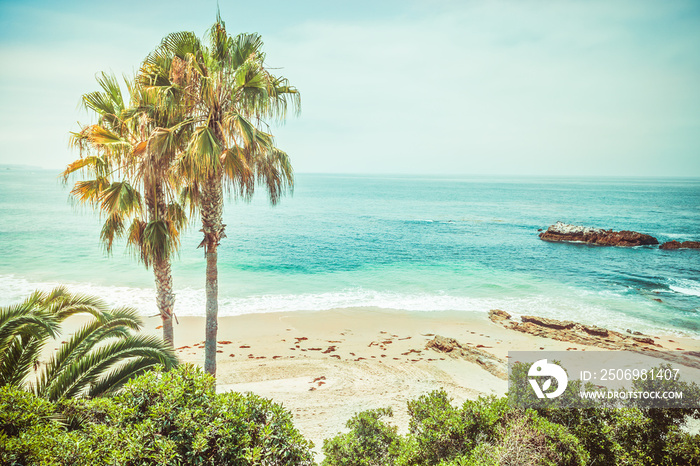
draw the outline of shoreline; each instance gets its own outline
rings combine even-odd
[[[520,332],[492,322],[484,311],[407,311],[360,308],[344,308],[322,311],[301,311],[223,316],[219,318],[217,368],[217,391],[252,392],[281,404],[291,411],[295,424],[306,437],[313,441],[320,452],[323,440],[345,430],[345,422],[358,411],[390,406],[395,414],[391,422],[399,427],[399,432],[406,432],[408,427],[407,401],[443,387],[456,403],[483,395],[502,396],[507,390],[507,381],[488,372],[477,364],[426,348],[426,343],[436,335],[456,339],[459,343],[485,351],[505,361],[509,351],[565,350],[602,351],[599,347],[571,343]],[[182,316],[174,328],[176,352],[182,363],[203,364],[204,317]],[[700,351],[700,340],[669,335],[654,335],[656,343],[668,350]],[[160,318],[145,317],[143,332],[160,336]],[[80,323],[78,319],[66,321],[65,334],[73,332]],[[47,350],[53,349],[53,345],[47,344]]]

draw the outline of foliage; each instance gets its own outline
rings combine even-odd
[[[168,369],[178,363],[174,352],[157,338],[131,333],[141,328],[141,320],[135,310],[127,308],[110,308],[102,301],[94,297],[68,293],[64,288],[60,287],[48,292],[36,292],[18,305],[0,308],[0,386],[13,386],[19,388],[26,388],[39,396],[52,400],[83,395],[94,396],[115,392],[129,379],[157,365],[163,365]],[[70,317],[79,314],[87,314],[91,318],[56,350],[43,365],[39,363],[39,358],[48,339],[59,335],[60,324]],[[32,369],[39,371],[35,381],[29,382]]]
[[[259,465],[313,465],[310,449],[312,445],[300,435],[291,422],[291,415],[279,405],[251,394],[228,393],[216,395],[214,379],[192,366],[183,365],[169,372],[151,371],[129,382],[119,394],[111,398],[81,399],[67,399],[54,404],[10,387],[0,389],[0,464],[48,464],[71,465],[112,464],[117,465]]]
[[[80,158],[68,165],[63,174],[65,181],[72,174],[81,172],[87,179],[76,182],[71,192],[72,197],[79,202],[93,206],[105,219],[99,238],[108,253],[112,251],[115,240],[123,238],[135,257],[148,268],[152,266],[156,280],[157,302],[163,321],[164,339],[173,345],[172,317],[174,302],[170,261],[180,245],[180,234],[187,222],[185,212],[176,201],[179,186],[172,173],[176,157],[183,151],[189,130],[178,93],[172,93],[166,103],[134,81],[125,80],[129,100],[125,99],[117,79],[112,75],[103,73],[96,78],[102,91],[85,94],[82,99],[84,107],[98,120],[95,124],[82,125],[80,130],[72,134],[71,143],[79,152]]]
[[[54,455],[60,454],[69,459],[71,454],[65,454],[72,440],[70,436],[64,435],[65,431],[62,424],[56,420],[55,404],[9,385],[0,387],[0,464],[15,465],[42,464],[53,464],[51,460]]]
[[[690,460],[688,455],[700,441],[699,435],[691,436],[681,431],[681,426],[688,417],[700,418],[700,413],[697,409],[665,408],[653,407],[649,401],[640,399],[631,407],[621,407],[612,402],[604,402],[582,399],[575,395],[581,390],[581,381],[570,381],[566,393],[557,399],[549,400],[546,408],[536,408],[537,413],[547,420],[564,426],[579,439],[590,455],[589,465],[632,464],[664,464],[673,465],[698,464],[700,459]],[[633,381],[631,391],[682,391],[685,403],[696,406],[700,391],[697,385],[678,380],[637,380]],[[525,403],[531,391],[523,388],[526,383],[527,365],[518,363],[511,370],[511,388],[518,390],[518,398]],[[661,364],[656,370],[668,369],[667,365]],[[592,384],[586,384],[585,390],[593,390]],[[565,403],[572,407],[562,407]]]
[[[373,410],[355,415],[347,424],[350,431],[325,441],[323,449],[326,456],[323,464],[327,466],[358,464],[395,465],[471,465],[493,466],[504,465],[700,465],[700,435],[688,433],[681,429],[681,423],[690,416],[698,417],[697,410],[602,406],[584,405],[572,408],[555,407],[528,409],[510,403],[508,398],[482,398],[467,401],[460,407],[454,406],[445,391],[434,391],[408,403],[410,421],[408,434],[402,437],[383,418],[387,411]],[[677,382],[665,382],[665,387],[693,391],[695,387]]]
[[[254,465],[313,465],[311,445],[293,426],[290,413],[280,406],[251,394],[216,394],[214,378],[194,366],[184,365],[166,373],[158,368],[133,379],[116,395],[100,398],[65,398],[57,402],[51,402],[8,385],[0,389],[0,464],[117,465]],[[388,421],[392,415],[391,409],[376,409],[355,414],[347,423],[349,431],[324,441],[325,466],[368,465],[387,466],[614,465],[700,465],[700,435],[687,433],[680,426],[689,414],[678,409],[611,408],[607,407],[525,409],[508,403],[508,398],[480,398],[455,406],[445,392],[440,389],[408,403],[409,431],[403,436]]]
[[[144,61],[139,74],[139,83],[148,93],[157,96],[158,101],[170,102],[173,96],[181,96],[189,127],[186,147],[177,160],[175,176],[182,188],[181,199],[189,205],[192,213],[199,212],[202,222],[203,239],[200,245],[204,250],[207,262],[206,275],[206,299],[205,370],[214,376],[216,372],[216,341],[218,306],[218,263],[217,248],[226,235],[223,220],[224,191],[250,201],[257,183],[265,187],[273,204],[293,185],[292,168],[287,154],[275,146],[268,122],[284,120],[288,106],[299,109],[299,93],[283,76],[274,76],[266,64],[262,38],[256,34],[229,35],[221,18],[218,14],[204,41],[191,32],[178,32],[167,35],[160,44]]]
[[[83,95],[83,106],[97,117],[97,123],[84,125],[71,135],[71,145],[79,151],[80,158],[67,166],[63,173],[64,180],[78,172],[83,172],[89,179],[76,182],[71,192],[72,197],[81,203],[91,205],[103,215],[105,220],[100,237],[107,251],[111,253],[115,239],[123,237],[138,259],[148,267],[155,262],[166,260],[173,255],[179,245],[179,234],[186,224],[184,212],[174,200],[177,196],[176,186],[170,178],[170,170],[187,134],[184,117],[173,104],[165,111],[154,96],[132,81],[126,80],[130,101],[124,100],[117,78],[102,72],[97,78],[101,90]]]
[[[589,457],[578,440],[562,426],[550,422],[530,410],[522,410],[508,406],[507,399],[483,398],[473,401],[466,401],[461,408],[453,407],[445,391],[435,391],[407,404],[410,417],[410,433],[405,438],[396,433],[396,429],[381,421],[382,410],[369,411],[356,415],[347,423],[351,431],[324,442],[325,465],[375,464],[380,465],[408,465],[469,464],[498,465],[502,464],[583,465]]]
[[[327,458],[325,464],[343,466],[382,466],[394,464],[394,458],[400,453],[401,445],[401,438],[397,433],[397,428],[381,421],[381,417],[392,416],[392,411],[388,408],[369,410],[357,414],[350,419],[346,425],[351,431],[346,434],[341,434],[329,440],[325,440],[323,448]]]

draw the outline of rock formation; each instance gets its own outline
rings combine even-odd
[[[618,232],[611,230],[598,229],[566,224],[558,222],[539,235],[542,240],[554,242],[580,242],[592,244],[611,246],[628,246],[651,245],[658,244],[658,240],[652,236],[632,231],[623,230]]]
[[[668,250],[681,249],[700,249],[700,242],[696,241],[687,241],[681,242],[673,240],[669,242],[664,243],[659,246],[660,249]]]
[[[507,328],[537,336],[576,344],[599,347],[608,350],[622,350],[636,352],[695,368],[700,368],[700,354],[695,352],[668,351],[654,341],[652,337],[628,330],[628,335],[599,327],[574,322],[531,316],[521,316],[522,323],[514,321],[508,313],[501,310],[490,310],[489,315],[490,320],[497,324]]]
[[[506,361],[495,356],[490,353],[475,347],[467,346],[460,344],[457,340],[437,335],[426,344],[426,348],[431,348],[455,358],[461,358],[481,366],[481,367],[497,377],[506,380],[507,376]]]
[[[647,346],[660,347],[651,337],[644,335],[627,335],[600,327],[573,322],[532,316],[521,316],[522,323],[515,322],[508,313],[500,310],[490,310],[489,317],[492,321],[510,329],[534,335],[572,343],[598,347],[612,350],[637,349]]]

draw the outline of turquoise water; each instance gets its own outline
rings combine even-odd
[[[700,336],[700,250],[662,251],[655,247],[611,248],[574,244],[552,244],[537,239],[538,230],[558,221],[605,228],[637,230],[667,240],[700,240],[700,179],[591,179],[298,175],[294,195],[271,208],[262,191],[251,204],[228,202],[225,214],[228,235],[219,249],[220,314],[307,310],[370,306],[394,309],[480,311],[499,308],[515,314],[531,314],[576,320],[620,329],[661,330]],[[152,275],[118,246],[111,257],[105,256],[98,241],[100,221],[90,209],[70,205],[67,191],[52,170],[0,169],[0,305],[17,301],[34,289],[64,284],[78,291],[99,294],[111,303],[134,305],[147,315],[156,314]],[[176,313],[180,315],[202,315],[204,311],[204,263],[197,224],[183,238],[180,256],[174,263],[174,277],[177,294]]]

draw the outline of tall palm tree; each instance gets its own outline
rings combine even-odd
[[[27,388],[36,394],[53,401],[76,396],[99,396],[117,391],[126,381],[158,365],[163,365],[167,370],[177,364],[177,358],[171,348],[159,338],[131,333],[141,328],[141,322],[136,311],[128,308],[111,309],[96,297],[69,294],[64,288],[57,288],[49,292],[35,292],[23,302],[14,306],[0,308],[0,386],[8,385]],[[43,347],[50,338],[56,338],[60,333],[60,324],[70,317],[79,314],[87,314],[92,317],[88,322],[62,344],[43,367],[38,363]],[[40,371],[34,382],[29,381],[32,369]]]
[[[147,268],[152,266],[155,277],[157,302],[162,321],[164,340],[173,345],[174,296],[172,283],[171,260],[179,245],[179,235],[186,223],[186,215],[175,199],[176,182],[171,175],[171,167],[187,136],[188,122],[178,110],[177,96],[167,95],[165,99],[148,92],[136,83],[127,82],[131,103],[125,103],[117,79],[104,73],[97,79],[102,91],[83,95],[83,104],[98,116],[98,124],[84,126],[72,136],[72,143],[80,151],[80,158],[68,166],[64,172],[65,178],[79,170],[86,170],[93,179],[77,182],[71,194],[81,202],[92,204],[106,216],[100,237],[107,251],[111,252],[115,238],[124,236],[137,257]]]
[[[261,37],[256,34],[241,34],[235,37],[229,36],[219,15],[208,34],[208,45],[203,44],[193,33],[181,32],[166,36],[159,47],[145,60],[141,72],[148,82],[149,88],[167,90],[175,86],[182,91],[194,126],[187,149],[179,161],[179,174],[188,182],[182,194],[201,215],[203,238],[200,246],[204,248],[206,260],[206,298],[205,371],[215,376],[218,303],[217,247],[226,234],[222,218],[225,189],[249,201],[258,182],[265,186],[272,203],[276,203],[284,192],[293,188],[293,173],[287,154],[275,147],[272,136],[267,129],[266,119],[281,121],[285,118],[288,104],[298,111],[300,103],[299,92],[283,77],[274,76],[266,67]],[[163,73],[158,64],[169,61],[177,72]]]

